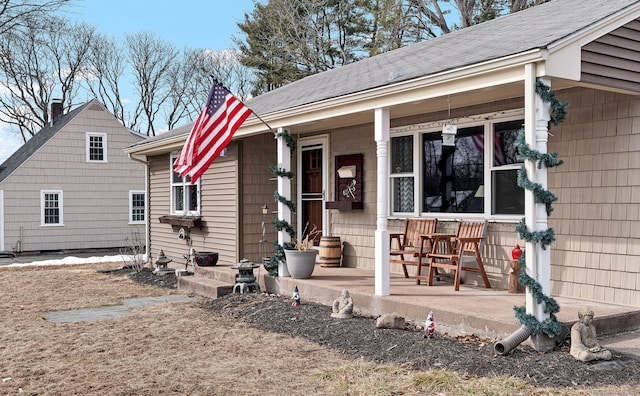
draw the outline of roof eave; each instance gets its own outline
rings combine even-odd
[[[124,151],[126,154],[137,155],[144,155],[149,156],[156,155],[178,150],[182,148],[189,133],[189,130],[184,133],[170,138],[150,141],[125,148]]]

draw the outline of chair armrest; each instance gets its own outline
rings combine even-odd
[[[483,237],[460,237],[455,239],[463,243],[479,242],[486,238]]]

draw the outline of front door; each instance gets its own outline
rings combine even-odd
[[[305,234],[314,230],[318,231],[315,244],[319,244],[320,238],[327,226],[324,206],[326,186],[326,157],[327,137],[305,139],[299,141],[298,163],[299,175],[299,185],[298,185],[300,201],[298,204],[298,238],[304,238]]]

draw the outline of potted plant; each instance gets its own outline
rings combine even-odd
[[[308,222],[304,230],[302,239],[297,239],[292,242],[293,249],[285,249],[286,264],[289,273],[292,278],[299,279],[306,279],[310,277],[315,267],[317,251],[314,247],[314,240],[321,232],[314,227],[310,232],[307,232]]]

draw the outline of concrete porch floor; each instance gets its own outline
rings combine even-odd
[[[317,264],[310,279],[295,279],[288,277],[270,277],[262,267],[254,269],[254,275],[258,276],[261,290],[284,295],[292,295],[294,287],[298,287],[302,304],[307,300],[330,306],[343,289],[348,289],[354,301],[354,308],[357,313],[376,317],[384,313],[398,313],[411,323],[422,325],[429,311],[433,310],[438,332],[455,335],[472,333],[483,338],[504,338],[521,327],[514,315],[513,306],[525,305],[525,294],[511,294],[506,290],[488,289],[481,287],[462,285],[459,292],[455,292],[451,282],[436,282],[433,286],[417,285],[414,278],[405,278],[399,274],[391,274],[390,296],[374,296],[374,271],[343,267],[322,267]],[[594,322],[599,337],[640,330],[640,308],[558,297],[554,297],[561,307],[557,317],[568,329],[578,318],[578,310],[585,306],[591,307],[595,314]],[[199,283],[205,288],[208,281],[213,285],[234,285],[237,272],[230,264],[211,267],[197,267],[195,276],[180,277],[180,289],[190,288],[186,283]],[[635,338],[639,345],[640,339]]]

